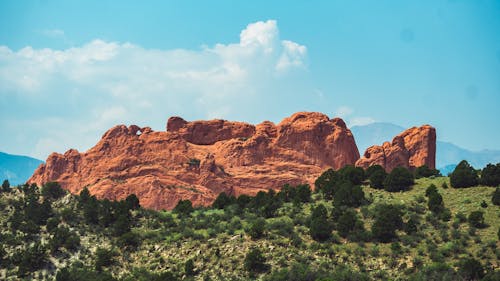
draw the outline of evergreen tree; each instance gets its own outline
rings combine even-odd
[[[66,193],[57,182],[48,182],[42,186],[41,192],[43,197],[46,198],[55,199],[53,200],[60,198],[66,194]]]
[[[343,237],[347,237],[349,234],[355,230],[357,225],[359,225],[359,220],[356,211],[352,209],[348,209],[343,212],[343,213],[339,218],[337,222],[337,229],[339,233],[339,235]]]
[[[370,186],[373,188],[379,189],[383,189],[384,187],[384,182],[387,176],[387,172],[386,174],[385,170],[382,169],[380,170],[375,171],[369,176]],[[379,167],[382,167],[380,166],[376,165]]]
[[[233,203],[234,196],[233,198],[228,196],[225,192],[221,192],[217,197],[215,201],[212,203],[212,207],[218,209],[223,209]]]
[[[480,182],[482,185],[491,186],[495,187],[500,185],[500,163],[495,164],[497,165],[489,164],[482,170],[481,175]]]
[[[175,208],[172,210],[175,212],[182,215],[189,215],[192,211],[193,213],[194,209],[190,200],[180,200],[177,204]]]
[[[345,206],[352,207],[358,207],[363,204],[365,200],[365,196],[362,188],[358,185],[354,185],[350,182],[346,181],[339,185],[334,196],[334,200],[333,204],[337,207]]]
[[[394,205],[388,204],[382,204],[377,206],[375,211],[374,222],[371,229],[373,236],[377,239],[382,242],[389,242],[397,237],[396,230],[403,228],[402,214],[400,208]]]
[[[414,184],[413,174],[405,167],[395,167],[391,172],[386,178],[384,182],[384,190],[391,192],[403,191],[407,189]]]
[[[127,196],[125,200],[127,207],[130,210],[135,210],[140,208],[140,204],[139,200],[135,194],[131,194]]]
[[[500,187],[497,187],[493,193],[492,195],[492,199],[491,199],[493,204],[499,206],[500,204]]]
[[[255,273],[263,272],[267,271],[269,267],[266,263],[266,259],[263,254],[261,250],[257,248],[252,248],[247,254],[244,260],[244,268],[252,274]]]
[[[380,165],[373,165],[371,166],[370,166],[366,169],[365,174],[366,177],[369,178],[375,173],[378,172],[386,172],[384,168]]]
[[[478,228],[482,228],[486,226],[484,220],[484,212],[480,211],[474,211],[469,214],[468,221],[471,226]]]
[[[420,178],[427,178],[433,176],[439,176],[440,174],[440,172],[436,169],[431,169],[426,165],[422,165],[424,166],[417,167],[415,171],[415,178],[419,179]]]
[[[473,186],[477,185],[478,181],[478,177],[477,172],[465,159],[456,166],[454,170],[450,175],[450,182],[452,187],[457,188],[464,188]]]
[[[328,240],[331,236],[332,229],[329,220],[328,222],[327,208],[321,204],[314,208],[311,215],[309,225],[311,237],[315,240],[319,241],[323,241]]]
[[[3,192],[7,192],[10,191],[10,184],[8,180],[6,179],[5,179],[2,184],[2,190]]]

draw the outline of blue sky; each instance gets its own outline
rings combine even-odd
[[[6,1],[0,3],[0,151],[44,158],[52,151],[63,152],[71,146],[84,151],[92,146],[109,127],[120,123],[150,126],[156,130],[163,130],[168,116],[179,115],[187,119],[223,118],[257,123],[264,120],[278,121],[296,111],[320,111],[332,116],[342,116],[350,126],[378,121],[389,122],[407,127],[429,123],[437,128],[439,138],[472,150],[500,149],[500,31],[500,1],[246,1],[49,1]]]

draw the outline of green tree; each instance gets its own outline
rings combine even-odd
[[[379,189],[383,189],[384,187],[384,182],[387,176],[387,172],[386,174],[385,170],[382,169],[380,170],[375,171],[369,176],[370,186],[373,188]],[[376,165],[379,167],[382,167],[380,166]]]
[[[18,264],[18,277],[24,277],[29,273],[41,269],[46,263],[48,259],[45,247],[38,242],[37,241],[34,245],[27,247],[24,251],[16,252],[12,258],[14,264]]]
[[[404,191],[414,184],[413,174],[405,167],[395,167],[389,174],[386,178],[384,182],[384,190],[391,192]]]
[[[396,230],[403,228],[402,214],[401,210],[398,206],[389,204],[381,204],[376,207],[374,217],[374,222],[371,229],[373,236],[378,240],[382,242],[389,242],[397,237]]]
[[[366,169],[365,174],[366,177],[369,178],[376,172],[382,171],[380,172],[386,172],[384,168],[380,165],[373,165],[371,166],[370,166]]]
[[[48,182],[42,186],[41,193],[44,198],[57,199],[58,199],[65,195],[66,193],[59,184],[60,183],[54,182]]]
[[[217,197],[215,201],[213,202],[212,207],[218,209],[223,209],[228,206],[234,203],[235,200],[234,197],[232,197],[228,196],[225,192],[221,192]]]
[[[258,239],[262,237],[263,237],[266,226],[266,222],[264,218],[258,218],[253,222],[252,222],[250,226],[247,231],[247,232],[251,237],[253,239]]]
[[[315,184],[316,191],[318,191],[322,193],[325,198],[325,199],[329,200],[333,198],[334,193],[334,189],[337,183],[340,179],[340,176],[333,169],[329,169],[324,172],[316,179]]]
[[[484,212],[480,211],[474,211],[470,213],[468,217],[468,221],[471,226],[478,228],[484,228],[486,225],[484,219]]]
[[[428,197],[433,193],[437,193],[437,189],[436,185],[432,184],[427,187],[425,192],[425,196]]]
[[[266,263],[266,259],[261,250],[257,248],[252,248],[246,255],[244,261],[244,268],[249,272],[252,274],[254,273],[258,273],[268,271],[269,267]]]
[[[491,199],[493,204],[499,206],[500,206],[500,189],[498,186],[493,193],[492,195],[492,199]]]
[[[495,164],[497,165],[490,164],[486,164],[488,165],[482,170],[481,175],[480,182],[482,185],[491,186],[495,187],[500,185],[500,163]]]
[[[459,270],[459,274],[467,280],[479,280],[485,276],[484,268],[479,261],[473,258],[465,258],[460,261],[458,266]]]
[[[95,255],[96,255],[95,262],[95,269],[100,272],[103,268],[111,265],[115,262],[115,258],[116,254],[114,251],[108,249],[102,248],[97,248]]]
[[[185,274],[188,276],[194,276],[195,274],[194,261],[192,259],[188,259],[185,263],[184,268]]]
[[[465,159],[456,166],[454,170],[450,175],[450,182],[452,187],[457,188],[462,188],[471,187],[477,185],[478,181],[478,177],[477,172]]]
[[[363,204],[366,200],[365,195],[362,189],[359,185],[353,185],[351,182],[345,181],[341,184],[340,184],[336,192],[335,192],[333,204],[337,207],[345,206],[352,207],[358,207]]]
[[[419,179],[420,178],[427,178],[433,176],[439,176],[440,174],[439,170],[430,168],[426,165],[422,165],[424,166],[417,167],[415,171],[415,178]]]
[[[337,222],[337,229],[339,233],[340,236],[345,237],[346,237],[354,232],[360,232],[365,230],[363,229],[362,228],[362,223],[359,219],[357,215],[357,212],[353,209],[348,209],[343,212],[343,213],[339,218]]]
[[[10,191],[10,184],[8,180],[6,179],[5,179],[2,184],[2,190],[3,192],[7,192]]]
[[[135,210],[140,208],[140,202],[138,198],[135,194],[131,194],[127,196],[125,200],[127,207],[130,210]]]
[[[325,206],[320,204],[313,209],[310,219],[309,224],[310,231],[311,237],[315,240],[319,241],[323,241],[328,240],[331,236],[332,228],[330,222],[328,221],[328,217],[327,210]]]
[[[430,194],[428,197],[428,209],[435,213],[439,213],[444,209],[444,205],[442,196],[436,191],[431,193]]]
[[[365,174],[363,169],[359,167],[356,167],[352,165],[347,165],[337,171],[340,176],[342,180],[351,182],[354,185],[360,185],[363,181],[365,177]]]
[[[190,200],[179,200],[175,208],[172,210],[175,212],[182,215],[189,215],[192,211],[193,213],[194,209]]]

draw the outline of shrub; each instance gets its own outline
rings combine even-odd
[[[366,169],[365,174],[366,178],[370,178],[375,172],[379,172],[380,171],[385,172],[385,169],[380,165],[374,165],[370,166]]]
[[[195,272],[194,263],[192,259],[188,259],[185,263],[184,266],[184,270],[186,275],[189,276],[194,276],[195,274]]]
[[[379,189],[383,189],[384,187],[384,182],[387,177],[387,173],[382,169],[383,170],[378,170],[372,173],[369,178],[370,182],[370,186],[373,188]]]
[[[431,184],[431,185],[427,187],[425,192],[425,196],[428,197],[433,193],[437,193],[437,187],[433,184]]]
[[[264,234],[264,233],[266,226],[266,222],[264,218],[257,218],[250,226],[247,231],[247,232],[251,237],[253,239],[257,239],[261,238]]]
[[[436,191],[431,193],[430,194],[428,200],[428,209],[435,213],[439,213],[444,209],[444,205],[442,196]]]
[[[453,172],[450,175],[450,182],[452,187],[457,188],[464,188],[473,186],[477,185],[478,181],[478,177],[477,172],[466,160],[462,160],[455,168]]]
[[[415,174],[415,178],[419,179],[420,178],[427,178],[433,176],[439,176],[440,174],[440,172],[436,169],[431,169],[426,165],[422,165],[424,166],[417,167],[414,174]]]
[[[94,270],[84,266],[79,263],[75,263],[70,267],[66,267],[58,270],[55,278],[56,281],[116,281],[116,279],[112,277],[111,273],[103,272],[98,272]],[[144,280],[142,279],[133,279],[136,280]],[[156,280],[154,279],[146,279],[149,280]]]
[[[127,232],[122,235],[117,239],[117,243],[119,247],[124,248],[134,249],[138,247],[141,243],[141,241],[140,236],[133,232]]]
[[[212,207],[216,209],[223,209],[227,206],[231,205],[234,201],[234,197],[229,197],[225,192],[221,192],[217,197],[215,201],[213,202]]]
[[[263,254],[261,250],[257,248],[252,248],[246,255],[244,261],[244,267],[247,271],[251,273],[255,273],[264,272],[269,270],[269,266],[266,263],[266,259]]]
[[[22,277],[27,275],[29,273],[41,269],[46,263],[48,259],[47,254],[45,248],[38,241],[33,245],[20,252],[16,252],[12,258],[13,263],[18,265],[18,276]]]
[[[484,218],[484,213],[481,211],[474,211],[469,214],[468,221],[470,225],[477,228],[481,228],[485,227]]]
[[[500,189],[498,186],[493,193],[492,195],[492,199],[491,200],[494,205],[500,206]]]
[[[480,183],[487,186],[492,186],[496,187],[496,186],[500,185],[500,163],[495,164],[497,165],[489,164],[484,168],[483,169],[481,173]]]
[[[362,189],[359,185],[354,185],[350,182],[346,181],[340,185],[334,195],[334,200],[333,204],[337,207],[345,206],[352,207],[358,207],[366,201],[364,193]]]
[[[315,186],[317,191],[323,193],[323,196],[328,200],[333,198],[333,197],[335,186],[340,179],[340,176],[332,169],[328,169],[328,170],[324,172],[317,178],[315,182]]]
[[[460,275],[463,277],[467,280],[479,280],[485,275],[483,267],[479,261],[473,258],[465,258],[460,261],[458,265]]]
[[[10,190],[10,184],[8,180],[6,179],[5,179],[2,184],[2,191],[5,192],[9,192]]]
[[[371,229],[373,236],[378,240],[382,242],[389,242],[393,239],[397,237],[396,230],[403,228],[402,214],[400,208],[394,205],[388,204],[381,204],[376,207],[375,213],[374,222]]]
[[[95,255],[96,255],[95,262],[95,269],[99,271],[101,271],[103,267],[106,267],[111,265],[115,262],[115,258],[116,254],[114,251],[108,249],[102,248],[97,248]]]
[[[389,175],[386,178],[384,182],[384,188],[386,191],[393,192],[408,190],[407,189],[414,184],[413,174],[405,167],[398,167],[393,169]]]
[[[54,235],[50,241],[49,244],[50,247],[52,252],[56,252],[59,248],[63,247],[71,251],[77,250],[80,245],[80,238],[76,233],[72,232],[66,227],[58,227],[55,231]]]
[[[337,222],[337,229],[339,233],[339,235],[343,237],[347,237],[352,232],[356,230],[356,228],[360,226],[360,222],[358,217],[356,211],[352,209],[348,209],[343,212],[343,213],[339,218]]]
[[[66,192],[65,192],[57,182],[48,182],[42,186],[41,193],[45,198],[57,199],[60,198],[65,195]]]
[[[347,165],[345,166],[339,170],[337,172],[342,180],[351,182],[354,185],[360,185],[363,181],[365,176],[364,171],[362,168],[353,166],[354,165]]]
[[[130,210],[135,210],[140,208],[140,202],[136,195],[135,194],[131,194],[127,196],[125,200],[127,207]]]
[[[189,215],[192,211],[193,213],[194,209],[190,200],[180,200],[177,204],[175,208],[172,210],[175,212],[182,215]]]
[[[444,263],[433,263],[433,264],[426,266],[420,270],[416,273],[410,276],[409,281],[452,281],[461,280],[457,273],[453,268],[448,265]]]
[[[331,236],[332,231],[330,222],[328,220],[327,210],[324,205],[321,204],[313,209],[310,219],[310,226],[309,226],[311,237],[315,240],[319,241],[323,241],[328,240]]]

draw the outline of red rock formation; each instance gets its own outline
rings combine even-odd
[[[372,146],[367,149],[362,158],[356,162],[356,166],[366,168],[373,165],[380,165],[388,171],[390,171],[396,167],[401,166],[407,167],[412,169],[426,164],[430,168],[435,168],[436,136],[435,128],[427,125],[418,128],[414,127],[404,131],[393,139],[392,143],[386,142],[379,146]]]
[[[330,167],[337,169],[348,164],[353,164],[360,157],[352,135],[341,118],[330,119],[325,114],[301,112],[295,114],[276,125],[268,121],[257,125],[219,120],[188,122],[179,117],[171,117],[167,124],[167,131],[155,132],[148,128],[140,128],[134,125],[128,127],[120,125],[108,130],[94,147],[83,153],[71,149],[63,155],[54,153],[35,172],[28,182],[40,184],[50,181],[58,181],[65,188],[74,193],[78,193],[85,187],[100,198],[121,199],[132,193],[137,195],[142,206],[155,209],[172,209],[180,199],[189,199],[196,205],[206,205],[211,203],[221,191],[236,195],[245,194],[255,195],[259,190],[278,189],[285,184],[313,183],[315,179],[321,172]]]

